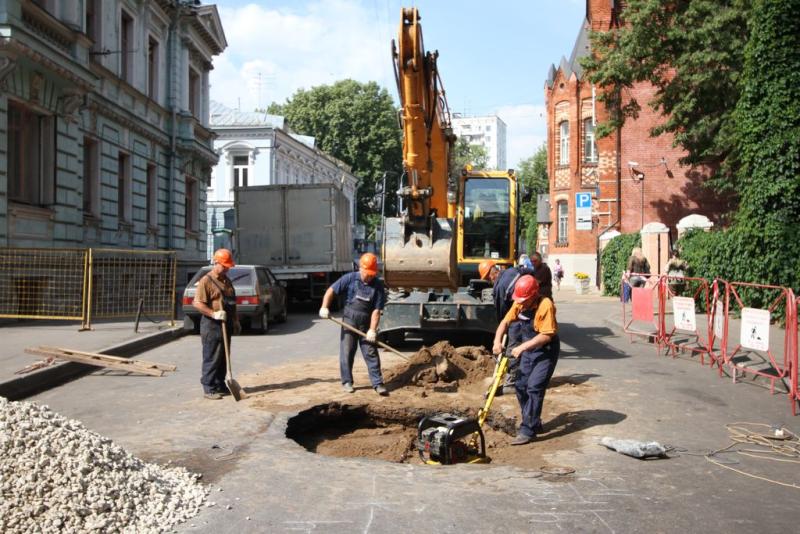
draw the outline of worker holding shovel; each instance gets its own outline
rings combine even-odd
[[[358,330],[366,331],[366,335],[362,338],[350,329],[342,327],[340,334],[340,372],[343,390],[349,393],[354,392],[352,370],[357,342],[367,366],[372,386],[379,395],[388,396],[388,391],[383,383],[379,356],[376,345],[376,340],[381,311],[384,307],[385,297],[384,282],[376,276],[378,272],[377,257],[371,253],[366,253],[361,256],[359,263],[359,271],[346,274],[333,283],[326,291],[318,315],[324,319],[330,318],[329,308],[335,295],[346,295],[346,303],[343,314],[344,322]]]
[[[226,383],[226,355],[223,349],[225,342],[230,343],[230,332],[238,333],[240,329],[236,308],[236,298],[233,284],[225,273],[235,265],[230,251],[226,249],[219,249],[214,253],[212,270],[198,282],[193,305],[202,315],[200,329],[203,357],[201,381],[206,399],[216,400],[227,394]]]

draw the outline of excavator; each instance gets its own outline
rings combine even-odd
[[[425,52],[419,13],[416,8],[402,8],[398,42],[392,41],[392,54],[401,108],[400,117],[403,133],[403,167],[400,187],[398,191],[400,211],[398,216],[385,219],[382,248],[383,274],[389,293],[381,322],[381,339],[389,344],[401,342],[407,334],[416,334],[424,339],[434,336],[446,338],[455,334],[471,333],[493,335],[497,325],[490,284],[477,276],[478,263],[490,258],[500,266],[513,265],[518,243],[517,219],[519,187],[514,170],[500,171],[474,170],[470,165],[459,169],[453,162],[456,137],[453,132],[448,104],[437,64],[438,51]]]

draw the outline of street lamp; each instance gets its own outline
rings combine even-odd
[[[642,170],[637,169],[638,163],[634,161],[629,161],[628,163],[629,169],[631,176],[635,182],[639,182],[641,189],[641,223],[640,230],[644,225],[644,182],[645,174]]]

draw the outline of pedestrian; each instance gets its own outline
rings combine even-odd
[[[530,257],[533,268],[533,276],[539,283],[539,294],[552,300],[552,273],[548,265],[543,262],[542,255],[538,252],[533,252]]]
[[[510,445],[522,445],[532,442],[543,430],[541,415],[546,389],[554,372],[560,352],[560,343],[556,318],[556,310],[552,300],[539,294],[538,280],[529,275],[523,275],[515,286],[513,297],[514,303],[497,328],[493,346],[493,354],[499,354],[503,351],[502,338],[507,333],[507,340],[510,356],[519,359],[519,372],[515,385],[517,398],[520,406],[522,421],[516,437]]]
[[[560,291],[560,284],[564,276],[564,270],[561,264],[559,259],[556,259],[553,271],[554,278],[557,290]]]
[[[358,345],[367,366],[372,386],[379,395],[388,396],[388,391],[383,383],[379,355],[375,344],[381,314],[385,301],[385,290],[383,281],[377,277],[378,270],[377,257],[371,253],[365,253],[359,259],[359,271],[346,274],[340,278],[326,290],[319,313],[320,318],[329,319],[329,309],[335,295],[346,295],[346,303],[343,314],[343,322],[367,333],[364,339],[342,326],[340,334],[340,373],[342,388],[349,393],[354,393],[352,371],[356,349]]]
[[[222,323],[225,322],[229,345],[231,335],[239,333],[241,329],[237,314],[235,290],[231,281],[226,274],[235,265],[230,250],[222,248],[214,252],[211,271],[201,278],[197,284],[193,305],[201,314],[200,333],[202,348],[202,368],[201,381],[206,399],[217,400],[228,394],[225,384],[226,363],[223,338]]]
[[[533,266],[530,257],[526,254],[521,254],[518,259],[517,266],[529,269],[533,269]]]
[[[641,248],[637,247],[632,250],[632,251],[627,264],[627,276],[630,286],[635,287],[642,287],[646,285],[647,277],[646,275],[650,274],[650,266],[648,260],[643,254]]]

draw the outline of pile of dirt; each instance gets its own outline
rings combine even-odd
[[[411,386],[430,387],[436,390],[447,391],[457,391],[460,385],[468,385],[482,381],[493,374],[495,363],[494,359],[483,347],[469,346],[455,348],[446,341],[441,341],[430,347],[424,347],[411,356],[408,362],[385,373],[385,382],[395,387]]]

